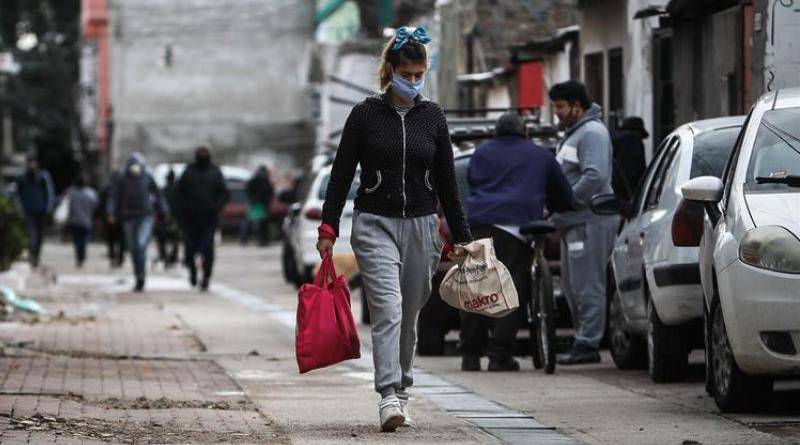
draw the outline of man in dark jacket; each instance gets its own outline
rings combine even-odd
[[[195,260],[198,253],[202,259],[203,273],[200,290],[208,290],[214,262],[214,235],[218,226],[218,214],[229,198],[229,193],[220,168],[212,163],[209,148],[201,147],[196,150],[194,163],[188,166],[178,181],[173,196],[176,211],[183,230],[185,246],[185,259],[190,275],[190,283],[193,287],[197,285],[197,270]]]
[[[164,212],[162,200],[157,186],[151,175],[147,172],[144,157],[136,151],[128,159],[124,173],[119,177],[108,203],[109,223],[121,222],[125,235],[127,245],[131,252],[136,283],[134,289],[136,293],[144,290],[147,260],[146,256],[148,244],[152,233],[154,212]]]
[[[37,267],[39,262],[44,229],[48,215],[53,209],[55,198],[53,183],[50,174],[46,171],[39,168],[38,161],[34,155],[28,155],[27,160],[26,170],[16,181],[18,197],[24,211],[29,241],[29,249],[28,254],[31,267]]]
[[[620,128],[611,134],[613,149],[613,158],[614,162],[612,184],[615,193],[621,200],[629,202],[635,197],[646,168],[645,154],[643,142],[649,135],[644,126],[643,120],[638,117],[629,117],[624,119]]]
[[[262,165],[257,170],[247,184],[246,190],[250,209],[248,217],[256,224],[259,242],[261,246],[267,245],[269,238],[269,209],[274,193],[274,188],[271,181],[267,167]]]
[[[519,231],[522,224],[542,219],[545,206],[551,211],[570,209],[573,201],[571,189],[552,153],[527,139],[524,123],[517,114],[504,114],[497,122],[494,138],[480,145],[470,159],[468,178],[471,190],[468,200],[468,218],[474,238],[492,238],[497,257],[508,269],[521,298],[531,294],[530,268],[533,260],[533,250]],[[486,347],[490,359],[488,371],[517,371],[520,365],[513,359],[517,331],[522,321],[522,311],[517,310],[504,317],[495,319],[481,315],[463,312],[461,329],[462,371],[480,371],[480,355]],[[486,337],[491,329],[491,338]]]
[[[118,183],[123,173],[114,169],[105,188],[103,188],[100,194],[99,204],[97,208],[97,216],[103,223],[103,230],[107,247],[107,255],[112,268],[121,268],[124,262],[126,247],[125,236],[121,222],[115,219],[112,214],[108,213],[111,207],[110,202],[113,198]]]

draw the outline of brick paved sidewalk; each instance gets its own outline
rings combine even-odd
[[[45,443],[68,444],[149,443],[175,444],[180,443],[212,444],[225,443],[286,443],[285,435],[246,398],[241,389],[215,361],[202,357],[203,346],[175,315],[165,311],[157,299],[167,296],[104,293],[90,287],[72,284],[66,286],[44,281],[35,288],[36,299],[48,309],[49,316],[0,323],[0,342],[21,346],[9,348],[0,357],[0,444]]]

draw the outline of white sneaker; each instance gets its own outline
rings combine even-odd
[[[398,397],[400,405],[400,410],[403,415],[405,420],[400,426],[403,427],[413,427],[413,422],[410,416],[409,411],[409,399],[407,394],[405,397]]]
[[[396,395],[389,395],[391,396],[384,397],[379,404],[379,413],[381,428],[383,432],[394,432],[400,425],[404,423],[405,418],[401,410],[400,402]]]

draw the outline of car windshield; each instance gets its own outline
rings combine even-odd
[[[330,175],[328,172],[323,178],[318,191],[318,199],[324,201],[330,179]],[[351,186],[347,199],[350,200],[354,200],[357,194],[357,192],[360,182],[357,174]]]
[[[746,189],[751,191],[774,190],[787,190],[787,183],[759,183],[758,178],[769,178],[776,179],[800,175],[800,107],[769,111],[765,113],[757,132],[753,151],[751,156],[745,183]]]
[[[701,176],[710,176],[721,177],[725,167],[726,163],[729,158],[741,128],[740,126],[735,126],[711,130],[702,132],[694,138],[694,144],[690,179]]]

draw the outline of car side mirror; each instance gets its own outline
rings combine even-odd
[[[719,178],[712,176],[701,176],[693,179],[683,184],[681,188],[682,194],[685,200],[706,204],[707,203],[717,203],[722,199],[723,191],[723,183]]]
[[[601,195],[596,195],[591,199],[590,204],[591,211],[595,214],[600,215],[619,215],[623,209],[622,201],[614,194],[599,194]]]
[[[716,225],[722,214],[715,204],[719,203],[722,199],[724,186],[722,182],[719,178],[712,176],[701,176],[684,183],[681,189],[682,194],[685,200],[702,204],[712,223]]]

